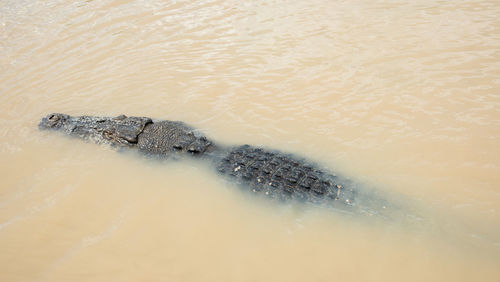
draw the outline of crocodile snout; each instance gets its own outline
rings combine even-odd
[[[68,119],[68,115],[56,113],[52,113],[43,118],[39,124],[39,128],[42,129],[55,129],[61,127],[64,121]]]

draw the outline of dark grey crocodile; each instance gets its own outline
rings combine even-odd
[[[123,115],[116,117],[98,117],[84,116],[74,117],[64,114],[55,113],[48,115],[42,119],[39,125],[39,129],[48,129],[60,131],[72,136],[90,140],[97,143],[103,143],[121,147],[137,148],[139,152],[158,157],[182,157],[186,156],[203,159],[211,162],[220,174],[224,175],[245,187],[250,191],[281,200],[295,200],[303,202],[326,203],[347,208],[356,206],[357,189],[353,183],[331,173],[310,162],[279,151],[261,148],[248,145],[238,146],[226,146],[215,144],[198,131],[182,122],[176,121],[155,121],[146,117],[127,117]]]

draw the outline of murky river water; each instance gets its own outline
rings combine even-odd
[[[0,281],[500,281],[500,5],[498,1],[402,1],[398,0],[204,1],[65,1],[1,0],[0,13]],[[37,129],[38,120],[51,111],[78,115],[134,115],[185,121],[221,143],[262,145],[301,155],[385,192],[389,200],[404,203],[400,216],[409,220],[369,219],[341,215],[327,209],[278,204],[249,196],[196,161],[160,163]]]

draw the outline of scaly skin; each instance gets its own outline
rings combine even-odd
[[[160,121],[146,125],[142,133],[138,137],[138,143],[137,145],[140,151],[146,154],[164,156],[174,153],[186,153],[196,155],[201,155],[214,149],[214,145],[203,136],[190,127],[179,121]]]
[[[226,175],[249,188],[251,192],[263,194],[270,197],[285,200],[294,199],[298,201],[319,203],[328,202],[340,202],[349,205],[353,203],[355,192],[336,176],[323,171],[316,166],[303,160],[299,160],[288,154],[276,151],[267,150],[246,145],[228,149],[217,162],[217,169],[221,174]]]
[[[193,156],[205,158],[212,162],[219,173],[233,180],[252,191],[275,199],[286,200],[292,199],[303,202],[324,203],[336,203],[346,206],[351,206],[354,202],[355,191],[348,182],[332,174],[322,170],[307,161],[298,159],[288,154],[247,145],[234,147],[218,146],[191,127],[179,121],[157,121],[144,117],[127,117],[123,115],[114,118],[108,117],[94,117],[86,116],[74,117],[64,114],[50,114],[41,120],[38,128],[60,131],[66,134],[99,143],[103,143],[121,147],[136,148],[142,153],[153,156],[163,157],[178,156]]]
[[[64,114],[53,113],[55,114],[50,114],[43,118],[39,124],[39,129],[48,129],[60,131],[66,134],[84,139],[90,140],[99,144],[103,143],[111,145],[133,147],[137,145],[139,133],[140,135],[146,126],[152,122],[151,118],[139,117],[127,117],[123,115],[114,118],[106,117],[94,117],[88,116],[74,117]]]

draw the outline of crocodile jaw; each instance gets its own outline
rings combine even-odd
[[[146,125],[153,122],[150,118],[142,117],[127,117],[123,115],[116,117],[102,117],[82,116],[74,117],[64,114],[54,113],[46,116],[40,122],[38,127],[42,130],[53,130],[62,132],[68,135],[91,141],[100,144],[102,143],[107,144],[121,146],[135,146],[138,140],[138,136],[142,133]]]

